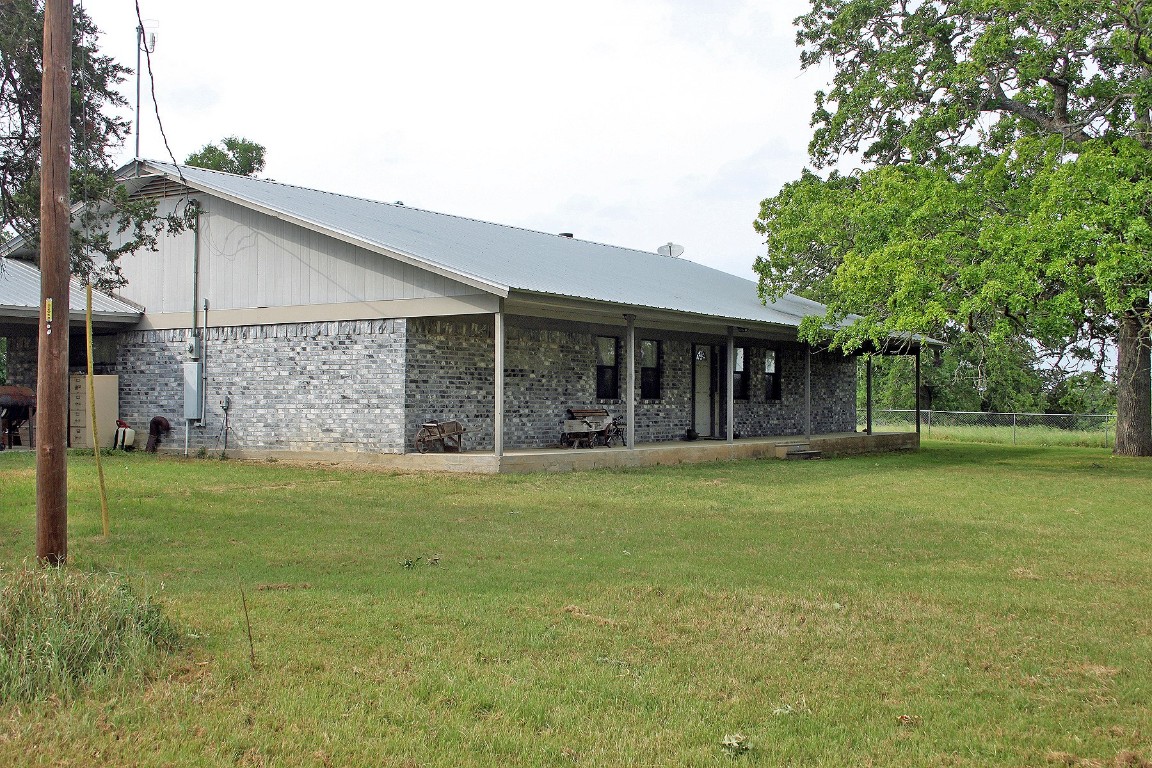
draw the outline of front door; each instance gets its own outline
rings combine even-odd
[[[693,427],[700,437],[715,437],[718,420],[717,372],[718,356],[716,346],[695,345],[693,349],[694,366],[693,371]]]

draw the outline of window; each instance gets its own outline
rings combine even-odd
[[[642,399],[653,400],[661,398],[662,346],[659,340],[640,340],[640,367],[641,391],[640,395]]]
[[[776,350],[766,350],[765,357],[766,399],[769,401],[777,401],[781,400],[781,376],[779,363]]]
[[[596,339],[596,395],[598,399],[619,399],[619,378],[618,355],[619,339],[615,337],[598,337]]]
[[[736,347],[734,350],[734,355],[733,378],[732,382],[734,399],[745,400],[749,399],[749,370],[746,364],[746,349],[742,347]]]

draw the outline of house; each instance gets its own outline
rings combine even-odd
[[[170,419],[174,444],[216,451],[224,444],[240,452],[322,452],[376,456],[411,453],[412,436],[423,422],[454,418],[467,426],[466,448],[500,458],[508,451],[556,447],[565,408],[602,406],[627,422],[630,446],[677,442],[690,431],[731,444],[739,437],[791,439],[856,433],[857,361],[839,352],[811,349],[796,338],[803,317],[824,312],[820,304],[790,295],[765,307],[754,282],[680,258],[585,241],[567,234],[550,234],[197,168],[143,161],[124,170],[125,184],[134,195],[159,197],[163,208],[196,203],[198,226],[120,261],[128,282],[117,296],[102,297],[96,367],[119,376],[119,417],[140,430],[156,415]],[[0,306],[0,332],[8,336],[11,383],[29,383],[36,343]],[[916,445],[906,435],[889,446]]]

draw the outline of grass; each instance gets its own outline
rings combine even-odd
[[[1115,426],[1110,424],[1107,433],[1103,429],[1093,430],[1077,430],[1043,426],[1019,426],[1014,430],[1009,426],[943,426],[931,425],[930,438],[934,440],[996,444],[1007,444],[1041,446],[1086,447],[1102,447],[1111,448],[1115,438]],[[923,435],[928,436],[929,430],[925,430]]]
[[[925,421],[922,425],[922,437],[935,441],[1047,447],[1066,447],[1111,448],[1115,439],[1115,424],[1109,424],[1106,432],[1103,427],[1091,430],[1068,429],[1046,426],[1017,426],[1015,430],[1010,425],[928,425]],[[876,431],[915,431],[914,423],[896,422],[875,424]]]
[[[939,442],[916,454],[811,462],[752,462],[567,475],[488,477],[396,475],[341,469],[113,455],[107,463],[115,533],[103,541],[90,458],[72,458],[70,552],[81,568],[124,571],[163,597],[166,610],[201,638],[143,684],[93,691],[68,703],[50,701],[0,710],[0,764],[485,766],[490,765],[867,765],[904,766],[1137,765],[1152,759],[1152,557],[1147,496],[1152,467],[1147,460],[1112,459],[1104,450],[975,446]],[[17,564],[30,554],[34,529],[32,457],[0,453],[0,563]],[[246,588],[257,664],[251,664],[240,590]]]
[[[130,584],[117,574],[86,573],[67,568],[17,568],[9,571],[0,566],[0,701],[26,702],[75,694],[82,686],[90,689],[139,677],[155,665],[157,652],[174,649],[180,642],[179,634],[154,603],[137,595]]]

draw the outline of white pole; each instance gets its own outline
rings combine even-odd
[[[494,441],[494,452],[497,459],[504,455],[504,382],[505,335],[504,302],[501,298],[499,308],[494,317],[494,415],[493,419]]]
[[[627,433],[627,448],[632,451],[635,447],[635,415],[636,393],[635,370],[636,360],[635,315],[626,313],[625,318],[627,322],[627,338],[626,342],[628,367],[626,379],[627,393],[626,407]]]
[[[804,402],[805,418],[805,438],[810,440],[812,431],[811,404],[811,348],[809,344],[805,343],[804,347],[805,361],[805,398]]]
[[[734,444],[734,364],[735,360],[734,327],[729,325],[727,339],[727,380],[726,384],[727,398],[726,431],[727,443]]]

